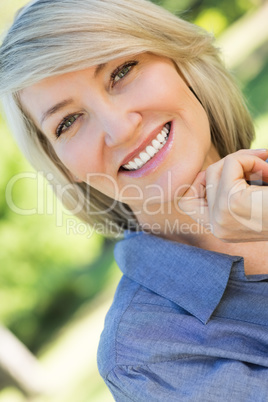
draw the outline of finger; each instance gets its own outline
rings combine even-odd
[[[205,198],[205,197],[206,175],[204,171],[200,171],[202,172],[199,172],[194,181],[184,194],[182,198]]]
[[[249,174],[253,174],[252,166],[256,168],[256,174],[258,170],[259,171],[263,171],[264,180],[268,172],[268,164],[265,164],[263,161],[267,159],[268,153],[268,149],[243,149],[227,156],[209,167],[206,172],[206,185],[207,197],[209,205],[213,205],[216,199],[219,186],[223,189],[223,184],[231,186],[235,180],[243,179]],[[238,165],[235,165],[236,169],[233,171],[233,166],[231,166],[225,174],[224,179],[220,181],[222,175],[223,169],[225,172],[227,162],[229,167],[229,160],[239,160],[243,161],[243,158],[250,157],[256,157],[260,158],[260,160],[256,159],[254,160],[260,163],[253,164],[255,163],[250,164],[250,169],[244,164],[242,164],[242,171]],[[230,179],[226,181],[226,176]],[[256,179],[260,179],[257,176]]]
[[[246,185],[245,179],[263,179],[264,181],[268,180],[268,164],[262,159],[254,155],[237,154],[235,155],[230,155],[224,159],[224,165],[222,171],[222,175],[220,181],[220,185],[230,189],[233,185],[239,182],[245,189]],[[244,180],[244,185],[242,184]]]
[[[209,211],[208,207],[207,202],[205,199],[199,198],[195,198],[191,197],[185,198],[183,197],[179,202],[179,206],[182,211],[187,215],[197,222],[203,225],[206,225],[210,223],[209,216]]]
[[[268,188],[264,187],[256,186],[249,186],[246,190],[237,192],[230,194],[229,201],[229,211],[238,224],[243,227],[244,234],[248,229],[251,231],[261,233],[266,233],[266,241],[268,237],[267,228],[268,230],[268,215],[267,211],[268,195]]]
[[[221,160],[208,167],[206,171],[206,195],[208,203],[210,210],[213,209],[217,195],[220,179],[221,177],[224,164],[224,159],[221,159]]]
[[[197,222],[201,220],[206,223],[209,223],[208,207],[207,205],[205,184],[205,171],[201,171],[197,176],[195,180],[191,186],[183,196],[180,200],[178,204],[180,208],[184,213],[188,215]]]
[[[262,149],[242,149],[231,154],[228,155],[238,156],[243,154],[246,155],[253,155],[257,156],[262,159],[265,160],[268,158],[268,149],[264,148]]]

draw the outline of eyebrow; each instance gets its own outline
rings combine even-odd
[[[42,125],[45,120],[49,117],[53,115],[65,107],[68,106],[73,103],[73,99],[68,99],[60,102],[50,108],[42,115],[40,124]],[[94,78],[96,78],[105,67],[106,67],[107,63],[100,63],[96,68],[94,72]]]
[[[66,99],[56,104],[46,111],[42,116],[41,121],[41,126],[45,120],[49,117],[53,115],[65,107],[68,106],[73,103],[73,99]]]
[[[98,65],[95,70],[94,74],[94,78],[96,78],[101,71],[107,66],[107,63],[102,63]]]

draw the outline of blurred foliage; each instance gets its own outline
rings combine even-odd
[[[0,155],[1,166],[0,191],[0,321],[9,328],[35,353],[68,321],[82,304],[94,299],[97,293],[114,279],[114,266],[112,254],[113,243],[95,234],[91,236],[79,229],[78,223],[68,232],[68,219],[74,220],[58,207],[49,186],[39,175],[34,178],[34,172],[21,155],[13,141],[3,119],[0,119],[0,138],[1,142]],[[261,0],[220,0],[216,3],[212,0],[155,0],[154,2],[164,7],[190,21],[194,22],[219,36],[228,26],[247,13],[251,13],[261,6]],[[260,62],[255,69],[256,55],[235,72],[240,78],[240,84],[250,103],[252,112],[257,122],[258,137],[254,145],[258,147],[268,146],[267,132],[268,124],[267,78],[268,70],[267,50],[260,48]],[[1,32],[12,18],[13,12],[27,2],[26,0],[12,0],[12,2],[3,2],[0,6],[0,14]],[[22,172],[27,173],[27,177],[15,183],[12,195],[15,205],[25,213],[15,213],[10,206],[11,200],[6,198],[6,190],[13,179]],[[39,214],[25,214],[33,208],[39,208]],[[247,74],[250,69],[255,73]],[[63,216],[62,222],[58,215]]]
[[[109,271],[112,266],[112,244],[101,237],[86,230],[86,226],[78,223],[73,216],[64,215],[62,208],[58,208],[51,189],[41,176],[36,174],[23,158],[12,140],[4,123],[0,119],[0,136],[2,145],[0,151],[1,168],[0,187],[0,320],[14,332],[31,350],[35,351],[67,320],[80,304],[93,298],[101,289],[110,278]],[[7,190],[12,180],[17,177],[21,179],[13,183],[12,199],[7,196]],[[51,214],[47,214],[48,205],[45,203],[50,203]],[[31,209],[39,209],[39,214],[32,213]],[[13,211],[17,207],[19,214]]]
[[[251,105],[251,109],[252,115],[256,118],[263,115],[267,113],[268,109],[268,99],[267,95],[268,91],[268,72],[267,53],[266,56],[266,63],[263,64],[255,77],[251,80],[246,83],[243,89],[246,97],[249,101]]]
[[[153,0],[154,3],[162,6],[177,15],[189,21],[193,22],[207,30],[213,32],[216,36],[223,32],[227,27],[248,12],[251,12],[262,4],[262,0],[219,0],[216,2],[213,0]]]

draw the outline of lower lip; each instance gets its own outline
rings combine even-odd
[[[122,174],[136,178],[140,177],[145,176],[155,171],[164,160],[168,154],[173,144],[173,139],[174,135],[173,130],[173,122],[169,122],[171,123],[169,135],[167,141],[161,150],[141,168],[137,170],[130,171],[124,170],[126,171],[120,171],[120,174]]]

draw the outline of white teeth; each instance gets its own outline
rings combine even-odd
[[[167,137],[167,133],[163,130],[162,129],[161,134],[165,139]]]
[[[144,151],[139,154],[139,157],[137,157],[133,160],[128,162],[127,164],[123,165],[123,168],[127,170],[136,170],[140,168],[146,163],[164,146],[167,141],[167,139],[170,129],[170,125],[166,124],[161,131],[153,141],[152,141],[151,145],[148,145]]]
[[[133,169],[137,169],[138,167],[138,165],[133,161],[131,161],[127,164],[130,165],[131,168]]]
[[[135,158],[134,161],[137,165],[139,167],[143,166],[144,163],[138,158]]]
[[[157,150],[152,146],[148,146],[146,147],[146,151],[152,158],[157,152]]]
[[[164,142],[165,138],[162,134],[158,134],[157,136],[157,140],[161,143]]]
[[[147,153],[143,152],[139,154],[140,159],[145,163],[150,160],[150,157]]]
[[[160,149],[161,144],[160,143],[159,141],[155,140],[152,141],[152,145],[156,150]]]

